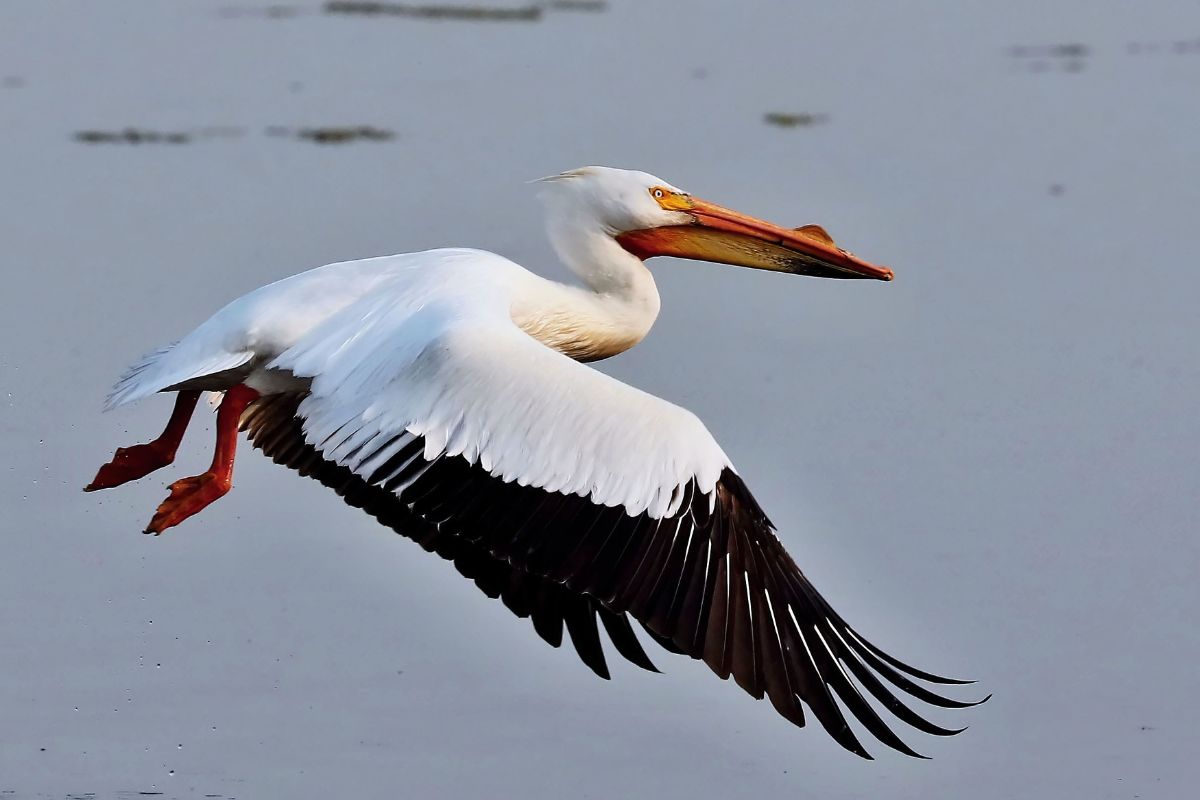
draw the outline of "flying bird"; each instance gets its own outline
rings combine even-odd
[[[660,647],[698,659],[801,727],[810,713],[846,750],[871,758],[847,718],[893,749],[916,756],[867,698],[903,723],[934,736],[958,733],[927,720],[900,700],[896,691],[937,707],[960,708],[976,704],[944,697],[925,684],[968,684],[913,668],[872,644],[837,614],[798,568],[725,453],[696,415],[584,365],[629,350],[646,336],[661,307],[647,258],[672,256],[816,277],[891,280],[894,273],[843,250],[817,225],[788,229],[709,203],[644,172],[586,166],[543,179],[549,240],[582,287],[551,282],[494,253],[471,249],[442,249],[330,264],[272,283],[233,301],[179,341],[147,355],[120,379],[105,404],[110,409],[159,392],[176,392],[175,407],[162,434],[149,443],[119,449],[85,490],[115,488],[171,463],[202,391],[219,393],[214,461],[205,473],[175,481],[145,530],[159,535],[230,491],[239,428],[270,458],[334,489],[348,502],[445,559],[558,647],[565,627],[582,661],[604,679],[609,676],[598,628],[602,625],[615,651],[638,666],[657,672],[630,624],[632,617]]]

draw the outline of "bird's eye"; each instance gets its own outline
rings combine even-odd
[[[679,211],[691,208],[692,204],[687,194],[676,190],[659,185],[650,187],[647,190],[651,196],[662,209],[670,211]]]

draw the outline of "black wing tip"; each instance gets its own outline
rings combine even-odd
[[[943,685],[972,685],[978,682],[975,680],[967,680],[947,678],[931,674],[930,672],[923,675],[915,675],[915,676],[932,683]]]
[[[882,744],[903,755],[916,759],[930,761],[933,757],[922,754],[913,749],[906,743],[893,735],[889,741],[876,736]],[[868,752],[857,740],[853,741],[853,745],[835,737],[835,741],[850,752],[867,760],[874,761],[875,757]]]
[[[893,656],[862,640],[869,648],[891,665],[912,677],[937,685],[952,686],[966,686],[975,684],[977,680],[968,680],[949,678],[915,668],[901,661]],[[853,633],[858,636],[857,632]]]
[[[874,761],[877,759],[857,741],[847,742],[835,737],[835,742],[849,752],[868,761]],[[916,751],[898,739],[896,742],[882,742],[889,748],[906,756],[921,760],[931,761],[933,758]],[[962,731],[952,731],[957,733]]]
[[[543,636],[541,636],[542,640],[547,644],[549,644],[552,648],[557,649],[561,648],[562,644],[562,640],[554,641]]]
[[[984,704],[994,696],[990,693],[978,700],[963,701],[953,700],[939,696],[941,700],[946,701],[943,707],[960,709],[961,708],[972,708]]]
[[[602,651],[596,654],[589,653],[582,650],[576,641],[576,653],[579,659],[598,677],[604,680],[611,680],[611,675],[608,668],[607,663]]]
[[[976,684],[977,680],[968,680],[944,677],[912,666],[900,660],[894,656],[871,643],[847,625],[847,630],[868,649],[872,650],[875,654],[895,668],[910,676],[932,684],[950,686],[964,686]]]
[[[932,735],[946,737],[950,737],[958,735],[967,730],[969,726],[964,726],[957,729],[942,729],[939,731],[926,731]]]
[[[644,660],[632,657],[628,654],[622,653],[626,660],[643,670],[649,672],[656,674],[663,674],[661,670],[646,656]]]
[[[664,674],[663,670],[659,669],[652,663],[646,664],[642,664],[635,662],[631,662],[643,670],[651,673],[658,674]]]
[[[610,640],[622,657],[631,663],[644,670],[658,674],[662,674],[645,651],[633,630],[625,613],[619,613],[613,612],[601,606],[595,606]]]
[[[866,650],[882,661],[903,673],[913,678],[937,685],[952,686],[968,686],[978,683],[973,679],[969,680],[950,678],[934,674],[911,666],[873,644],[838,617],[831,615],[830,619],[831,623],[835,620]],[[947,698],[941,698],[947,701],[947,707],[962,708],[971,707],[986,702],[990,694],[982,700],[974,701],[954,701]]]
[[[577,656],[589,669],[593,673],[598,677],[604,680],[611,680],[611,675],[608,668],[607,662],[602,650],[598,650],[594,652],[589,652],[582,648],[577,640],[573,640]]]

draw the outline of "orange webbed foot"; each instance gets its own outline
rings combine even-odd
[[[169,487],[170,495],[159,506],[144,532],[157,535],[204,509],[208,505],[228,492],[230,488],[230,482],[209,471],[197,476],[183,478],[172,483]]]
[[[117,449],[111,461],[102,466],[90,484],[85,487],[84,491],[89,492],[116,487],[141,478],[156,470],[171,464],[174,459],[174,453],[155,442]]]

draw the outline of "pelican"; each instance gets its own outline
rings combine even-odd
[[[885,745],[918,758],[867,700],[868,695],[899,721],[930,735],[954,735],[900,702],[896,690],[935,707],[961,708],[976,704],[944,697],[924,684],[969,684],[913,668],[868,641],[837,614],[798,568],[725,453],[696,415],[584,365],[626,351],[647,336],[661,305],[646,259],[664,255],[817,277],[892,280],[893,272],[840,249],[818,225],[787,229],[702,200],[648,173],[588,166],[541,180],[552,246],[583,286],[552,283],[497,254],[473,249],[442,249],[330,264],[269,284],[233,301],[179,341],[148,354],[121,378],[105,403],[109,409],[161,392],[176,392],[175,406],[163,432],[151,442],[117,450],[85,490],[115,488],[171,463],[202,391],[218,393],[215,455],[207,472],[175,481],[145,530],[158,535],[230,491],[238,430],[269,457],[336,490],[347,502],[448,561],[557,648],[566,629],[581,660],[603,679],[609,676],[598,625],[617,653],[640,667],[657,672],[630,624],[631,617],[665,650],[699,659],[801,728],[809,712],[843,748],[870,759],[848,717]]]

